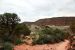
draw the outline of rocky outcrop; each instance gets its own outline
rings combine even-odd
[[[54,18],[50,18],[40,19],[34,22],[24,22],[24,23],[29,25],[33,24],[38,25],[57,25],[58,26],[63,25],[61,26],[66,25],[70,25],[74,22],[75,24],[75,17],[52,17]]]
[[[74,21],[75,23],[75,17],[57,17],[53,18],[41,19],[35,22],[35,24],[40,25],[59,25],[57,26],[64,25],[71,25]]]

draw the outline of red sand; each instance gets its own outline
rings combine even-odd
[[[67,50],[69,46],[69,41],[67,40],[64,41],[66,42],[63,42],[56,44],[51,45],[51,44],[37,45],[32,46],[24,44],[17,46],[14,47],[14,50]]]

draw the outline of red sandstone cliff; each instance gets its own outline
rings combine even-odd
[[[25,24],[29,24],[29,25],[33,24],[40,25],[70,25],[74,22],[75,24],[75,17],[56,17],[52,18],[40,19],[38,21],[32,22],[24,22]]]
[[[57,17],[53,18],[41,19],[35,22],[37,25],[71,25],[74,21],[75,23],[75,17]]]

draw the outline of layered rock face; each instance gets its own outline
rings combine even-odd
[[[75,17],[52,17],[54,18],[50,18],[40,19],[34,22],[24,22],[25,24],[32,25],[32,24],[39,25],[54,25],[59,26],[63,25],[61,26],[68,25],[72,25],[70,24],[75,23]]]
[[[72,25],[70,24],[75,23],[75,17],[57,17],[53,18],[41,19],[35,22],[35,24],[40,25],[59,25],[57,26],[63,25],[61,26],[66,25]]]

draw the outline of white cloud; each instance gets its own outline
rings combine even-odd
[[[52,16],[75,16],[75,8],[74,10],[75,6],[75,1],[73,0],[0,0],[0,13],[9,12],[13,12],[18,14],[22,20],[22,22],[25,21],[33,21],[37,20],[41,18],[47,18],[45,17],[50,18]]]
[[[68,10],[64,10],[62,11],[58,11],[58,13],[56,13],[52,16],[57,16],[55,17],[60,16],[58,17],[67,16],[75,16],[75,12],[69,11],[70,10],[66,11]]]

